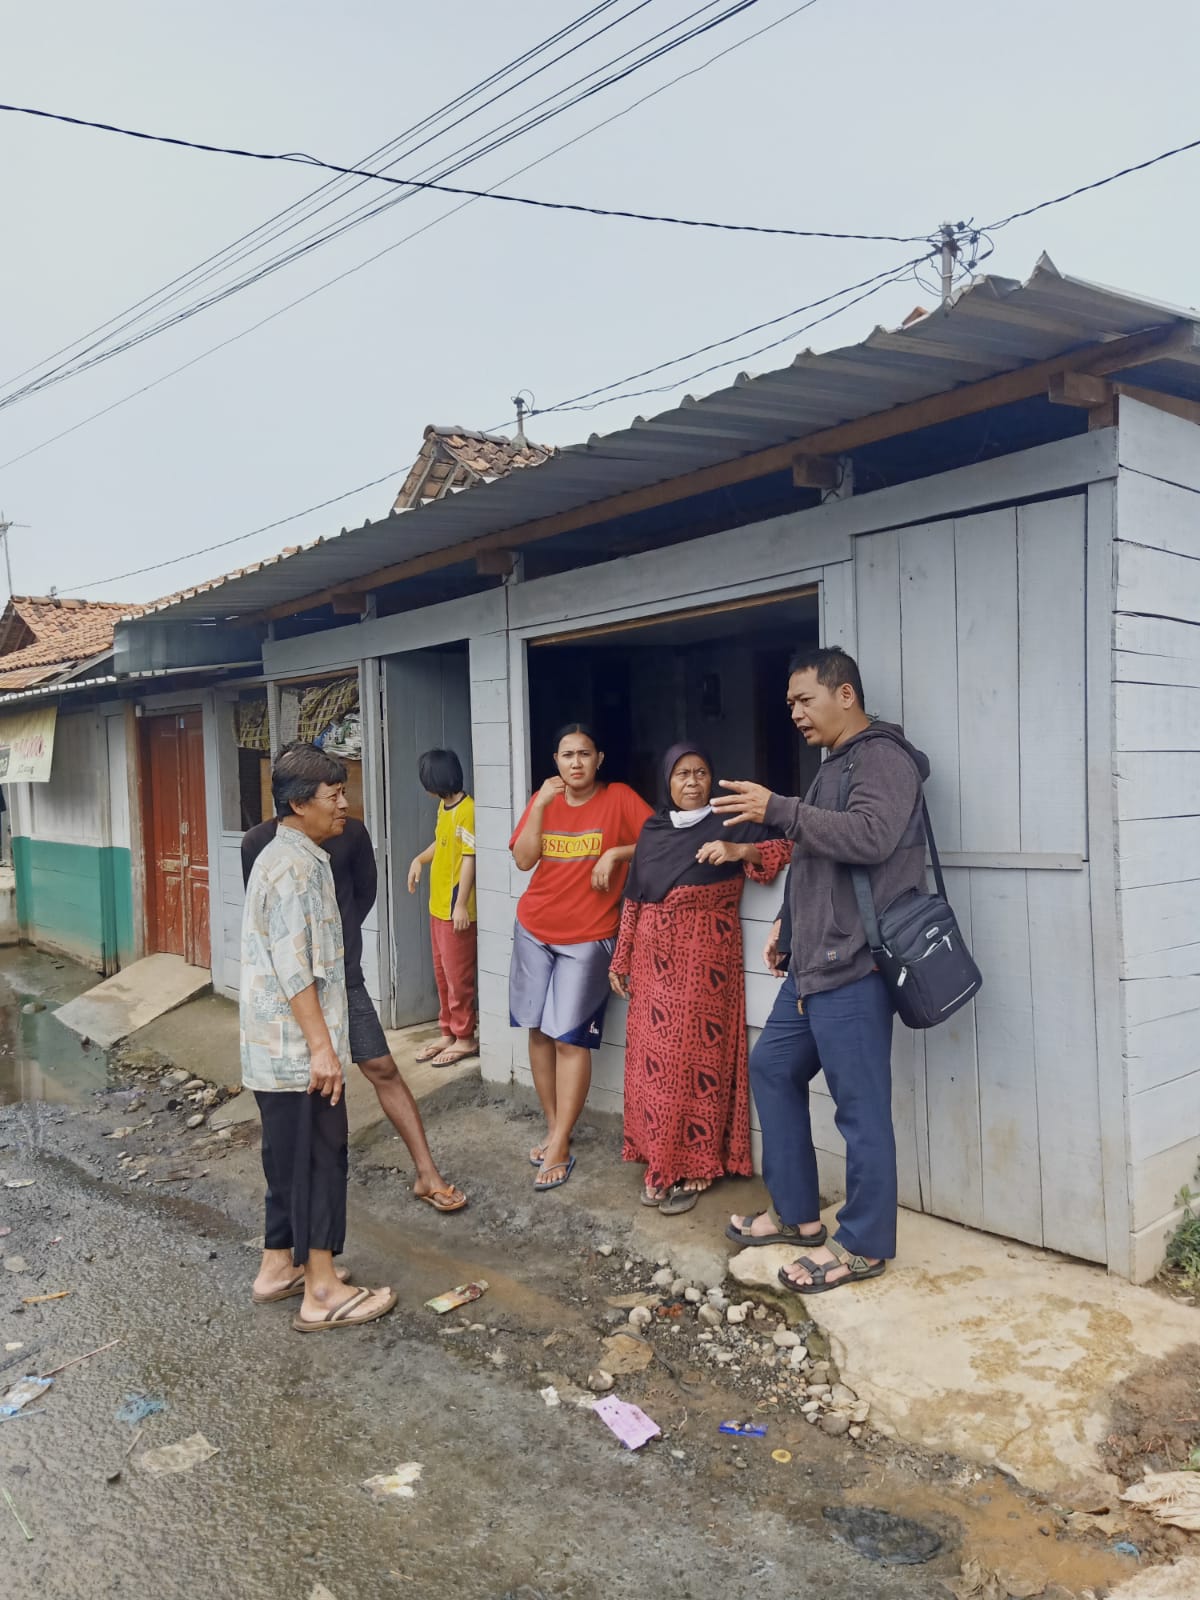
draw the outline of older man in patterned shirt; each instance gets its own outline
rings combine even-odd
[[[240,1010],[243,1085],[255,1094],[262,1120],[262,1157],[267,1186],[264,1252],[252,1295],[257,1304],[303,1296],[293,1327],[302,1333],[355,1326],[381,1318],[397,1301],[390,1288],[371,1290],[348,1285],[333,1265],[345,1242],[349,1128],[343,1094],[345,1068],[349,1065],[349,1027],[341,926],[329,857],[320,845],[343,830],[347,814],[345,767],[313,746],[285,750],[273,766],[272,790],[280,828],[255,863],[248,882],[242,928]]]

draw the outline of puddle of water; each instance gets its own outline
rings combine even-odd
[[[963,1525],[962,1555],[975,1557],[987,1569],[1057,1584],[1074,1594],[1089,1587],[1102,1590],[1129,1577],[1134,1569],[1131,1560],[1096,1544],[1055,1536],[1053,1513],[1028,1502],[999,1476],[989,1474],[961,1489],[949,1484],[904,1482],[891,1474],[885,1484],[877,1477],[847,1492],[846,1500],[862,1505],[878,1504],[881,1492],[889,1509],[922,1522],[950,1516]],[[1039,1531],[1049,1527],[1049,1537]]]
[[[0,1105],[35,1102],[58,1104],[77,1104],[109,1082],[108,1054],[98,1046],[84,1043],[81,1037],[56,1020],[54,1003],[45,1004],[35,996],[13,991],[8,985],[0,985]],[[30,1002],[46,1005],[44,1009],[28,1013],[23,1008]]]

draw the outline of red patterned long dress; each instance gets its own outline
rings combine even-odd
[[[710,885],[677,887],[660,903],[625,902],[611,969],[630,976],[625,1072],[623,1160],[646,1163],[646,1186],[662,1189],[688,1178],[713,1180],[727,1174],[748,1175],[752,1172],[743,947],[739,906],[745,878],[770,883],[790,860],[791,842],[770,840],[759,845],[762,867],[745,866],[743,875]]]

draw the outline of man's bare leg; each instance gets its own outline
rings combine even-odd
[[[454,1190],[454,1186],[447,1183],[433,1159],[417,1103],[393,1058],[389,1055],[358,1063],[359,1067],[375,1089],[382,1109],[407,1147],[416,1169],[415,1194],[422,1196],[441,1190]]]
[[[557,1121],[556,1041],[537,1028],[530,1028],[528,1046],[532,1078],[546,1121],[546,1138],[531,1150],[530,1156],[540,1160],[555,1136]]]

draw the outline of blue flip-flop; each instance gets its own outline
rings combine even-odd
[[[561,1162],[551,1164],[549,1170],[553,1170],[557,1167],[565,1167],[563,1175],[559,1178],[550,1182],[542,1184],[535,1182],[534,1187],[536,1191],[541,1192],[552,1190],[565,1184],[570,1177],[576,1163],[576,1158],[572,1153],[565,1163]],[[538,1172],[546,1170],[546,1165],[544,1161]]]

